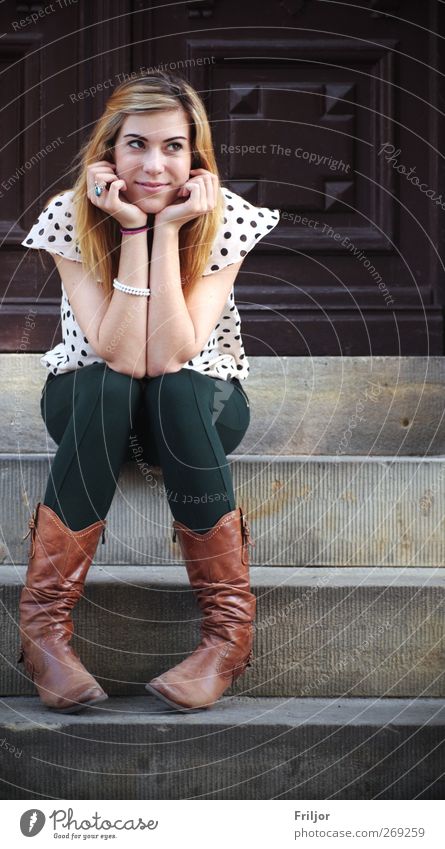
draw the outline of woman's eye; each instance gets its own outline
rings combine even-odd
[[[178,142],[171,142],[173,143],[169,143],[168,147],[170,147],[175,146],[175,150],[182,149],[182,144]],[[128,147],[136,143],[137,144],[142,144],[143,146],[143,141],[139,139],[134,139],[128,143]]]

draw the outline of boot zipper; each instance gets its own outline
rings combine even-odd
[[[33,512],[31,517],[28,522],[29,529],[25,536],[22,539],[23,542],[31,533],[31,548],[30,557],[34,556],[35,539],[38,504]]]
[[[176,535],[176,531],[177,530],[173,529],[172,540],[174,542],[176,542],[177,537]]]
[[[105,542],[105,525],[102,529],[102,544],[106,543]]]
[[[242,530],[243,534],[244,542],[254,547],[256,544],[251,538],[249,525],[246,517],[244,513],[242,513]]]

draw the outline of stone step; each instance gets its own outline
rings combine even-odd
[[[253,662],[229,693],[251,697],[445,697],[444,643],[445,639],[445,573],[431,569],[351,569],[262,567],[251,569],[251,584],[258,600]],[[183,567],[91,566],[84,595],[74,610],[75,630],[73,644],[85,664],[110,695],[141,695],[148,680],[179,662],[198,645],[200,616]],[[0,696],[35,694],[34,685],[26,676],[23,664],[16,665],[19,643],[17,623],[19,596],[25,577],[25,566],[0,567],[2,655],[0,666]]]
[[[443,400],[445,388],[445,357],[424,357],[249,357],[251,375],[242,385],[249,397],[251,412],[250,427],[235,453],[254,455],[365,455],[370,456],[445,455],[445,429],[443,425]],[[0,451],[12,453],[41,453],[57,448],[45,429],[40,412],[40,396],[48,372],[40,363],[40,354],[0,354],[0,380],[2,387],[2,405],[0,417]]]
[[[367,457],[243,456],[229,455],[237,501],[248,517],[255,546],[250,549],[252,563],[256,565],[293,566],[370,566],[445,567],[445,460],[438,457]],[[126,463],[122,468],[107,520],[106,544],[97,546],[96,562],[119,564],[167,564],[180,559],[179,546],[173,542],[171,533],[172,517],[162,476],[149,468],[142,469],[135,463]],[[30,455],[2,454],[0,458],[2,472],[0,480],[0,563],[26,563],[29,540],[21,541],[27,531],[29,517],[37,501],[43,499],[50,470],[51,455]],[[177,498],[192,498],[183,493]]]
[[[116,698],[77,715],[62,715],[46,709],[37,697],[4,698],[0,706],[0,733],[2,749],[1,799],[10,799],[323,799],[443,799],[445,788],[445,701],[434,699],[335,699],[291,699],[224,697],[209,710],[186,715],[171,710],[149,696]]]

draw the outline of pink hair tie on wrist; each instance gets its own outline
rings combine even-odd
[[[120,231],[121,234],[131,234],[135,233],[144,232],[148,230],[149,229],[148,225],[143,227],[137,228],[121,228]]]

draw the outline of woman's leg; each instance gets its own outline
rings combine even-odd
[[[106,364],[98,363],[55,377],[46,383],[41,400],[41,413],[49,433],[58,446],[51,468],[43,503],[48,506],[73,530],[78,530],[101,518],[105,518],[113,499],[121,466],[126,459],[130,432],[143,396],[143,387],[140,381],[110,369]]]
[[[244,393],[233,383],[220,379],[211,378],[194,370],[182,368],[179,372],[166,374],[155,378],[145,379],[145,399],[146,414],[160,460],[168,502],[174,518],[202,535],[225,514],[235,509],[235,499],[231,474],[226,454],[231,453],[242,440],[250,421],[250,409]]]
[[[83,592],[85,579],[105,525],[105,517],[113,496],[121,464],[126,453],[131,422],[142,395],[142,385],[126,376],[109,369],[105,364],[94,364],[83,369],[47,379],[41,399],[41,411],[49,433],[59,446],[53,462],[43,505],[39,501],[30,521],[31,542],[27,572],[19,603],[21,650],[19,662],[23,661],[45,705],[57,711],[74,712],[106,699],[107,695],[92,675],[86,670],[77,654],[69,644],[73,631],[71,612]]]
[[[249,533],[246,518],[241,508],[236,509],[231,476],[226,457],[240,442],[249,424],[250,410],[246,397],[241,389],[223,380],[215,380],[190,369],[149,380],[146,389],[147,410],[163,469],[168,501],[175,518],[173,525],[185,562],[190,583],[203,615],[200,644],[187,658],[146,685],[149,691],[171,706],[182,711],[201,709],[213,704],[250,663],[252,655],[253,625],[257,600],[250,590],[248,553]]]

